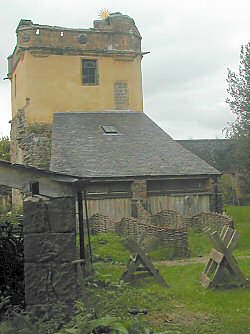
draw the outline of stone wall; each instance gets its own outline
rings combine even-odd
[[[35,123],[31,125],[27,124],[25,116],[25,111],[28,107],[30,102],[27,98],[26,105],[24,108],[19,110],[16,116],[12,119],[11,138],[11,161],[14,163],[20,163],[33,166],[40,168],[49,169],[50,162],[51,146],[51,134],[52,130],[51,125],[47,124],[40,123],[40,124]]]
[[[129,94],[128,83],[125,81],[123,81],[119,80],[114,83],[114,93],[115,109],[118,110],[128,110],[129,108]]]
[[[139,201],[143,208],[147,210],[148,210],[149,206],[148,200],[147,197],[147,181],[145,180],[134,180],[131,185],[131,192],[132,196],[131,203],[131,213],[132,217],[137,218],[140,214],[139,210],[138,209],[138,205]]]
[[[76,231],[75,204],[72,198],[62,198],[50,199],[39,196],[26,198],[24,202],[24,249],[25,265],[24,269],[25,279],[25,299],[27,307],[27,311],[31,312],[40,317],[47,313],[52,317],[58,310],[59,304],[66,317],[73,314],[74,301],[77,299],[77,281],[76,268],[73,267],[72,261],[76,260]]]
[[[147,184],[146,180],[134,180],[131,186],[132,198],[136,200],[141,199],[146,199],[147,197]]]
[[[26,122],[25,113],[30,104],[30,100],[26,98],[26,104],[23,108],[18,111],[16,116],[12,119],[11,126],[11,162],[21,164],[28,165],[44,169],[49,169],[50,164],[51,148],[51,142],[52,126],[48,124],[39,124],[35,123],[30,125]],[[23,194],[17,189],[12,189],[12,207],[17,208],[22,207],[23,201]]]

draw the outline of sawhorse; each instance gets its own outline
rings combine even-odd
[[[131,282],[131,281],[149,277],[155,277],[158,282],[166,288],[169,288],[169,286],[162,276],[160,275],[159,271],[155,267],[150,259],[147,254],[148,250],[151,248],[153,243],[155,243],[155,239],[151,238],[148,238],[147,234],[144,233],[143,232],[138,242],[132,239],[125,240],[124,243],[125,247],[130,251],[132,255],[131,255],[126,269],[121,278],[124,282]]]
[[[225,270],[227,269],[231,278],[237,279],[241,286],[249,286],[249,283],[241,271],[235,257],[231,254],[236,246],[239,237],[239,233],[233,229],[229,227],[224,227],[220,235],[217,231],[211,232],[208,228],[207,233],[209,238],[214,247],[210,254],[210,258],[201,276],[201,281],[204,286],[211,288],[216,288],[222,281],[225,276]]]

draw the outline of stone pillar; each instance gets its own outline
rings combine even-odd
[[[25,298],[27,311],[31,312],[40,317],[47,313],[51,318],[58,309],[59,304],[66,317],[67,316],[73,315],[74,302],[77,298],[77,281],[76,268],[72,265],[72,261],[76,260],[76,226],[75,203],[74,198],[47,198],[40,196],[25,198],[24,205],[24,253],[25,263],[24,267],[25,283]]]
[[[132,199],[131,200],[131,209],[132,217],[137,218],[139,217],[138,206],[138,202],[141,203],[145,210],[148,210],[147,191],[147,184],[146,180],[134,180],[131,186]]]

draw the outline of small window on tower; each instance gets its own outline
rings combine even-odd
[[[83,85],[98,85],[98,77],[97,64],[97,60],[82,59],[82,81]]]

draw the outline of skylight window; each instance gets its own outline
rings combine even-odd
[[[102,126],[101,127],[101,128],[105,134],[118,134],[118,133],[117,129],[113,126],[108,125],[104,125]]]

